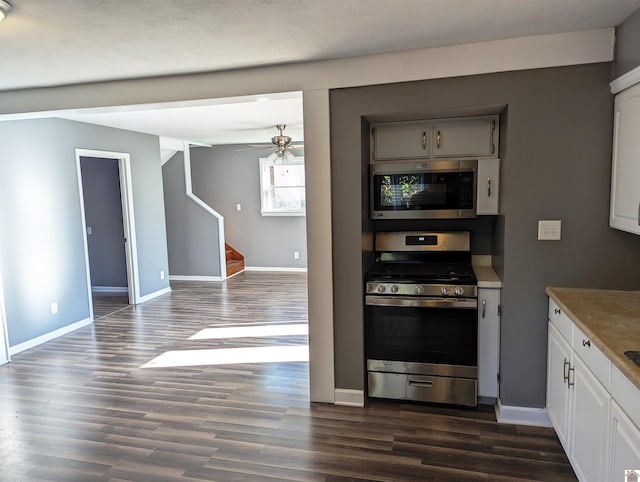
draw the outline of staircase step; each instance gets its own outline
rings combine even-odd
[[[227,276],[230,276],[236,273],[240,272],[244,270],[244,261],[242,260],[229,260],[226,264]]]

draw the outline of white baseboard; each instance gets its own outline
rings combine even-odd
[[[91,288],[92,292],[97,293],[128,293],[128,287],[124,286],[125,287],[111,286],[92,286]]]
[[[83,327],[87,326],[93,322],[93,318],[89,317],[48,333],[26,341],[14,346],[9,346],[9,354],[13,355],[47,342]]]
[[[364,407],[364,390],[340,389],[335,388],[334,393],[334,404],[337,405],[345,406]]]
[[[222,276],[202,276],[180,275],[170,275],[169,278],[170,281],[223,281]]]
[[[170,287],[166,287],[166,288],[156,291],[146,295],[139,298],[138,303],[138,304],[146,302],[160,296],[171,292],[171,288]]]
[[[499,399],[495,407],[497,420],[499,423],[525,425],[531,426],[552,427],[552,425],[545,408],[537,408],[514,406],[504,406]]]
[[[244,271],[259,271],[282,272],[307,272],[307,268],[285,267],[254,267],[246,266]]]

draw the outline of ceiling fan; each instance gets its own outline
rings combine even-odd
[[[286,127],[286,124],[279,124],[275,126],[278,130],[280,134],[271,138],[272,145],[268,144],[257,145],[251,144],[251,148],[238,149],[238,151],[243,151],[265,149],[275,147],[275,151],[270,154],[267,158],[271,161],[275,161],[280,158],[284,162],[293,160],[295,156],[291,151],[291,149],[304,149],[304,144],[292,144],[292,140],[291,137],[284,135],[283,132]]]

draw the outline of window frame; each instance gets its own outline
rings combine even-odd
[[[304,185],[288,186],[272,186],[269,180],[265,180],[265,175],[268,170],[265,166],[280,165],[301,165],[305,167],[304,156],[296,156],[288,162],[277,161],[282,158],[273,160],[269,158],[259,158],[260,195],[260,214],[263,216],[306,216],[306,180]],[[303,189],[305,207],[297,209],[275,209],[271,206],[267,206],[267,192],[276,188],[284,188]]]

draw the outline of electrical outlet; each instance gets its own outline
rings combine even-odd
[[[237,211],[241,211],[242,208],[240,203],[237,203],[236,205],[236,209]]]
[[[53,301],[50,306],[51,314],[54,315],[58,314],[58,305],[57,301]]]
[[[92,235],[92,228],[93,227],[89,226],[87,228],[87,235]]]
[[[160,279],[163,280],[165,279],[165,271],[163,270],[164,271],[160,271]]]
[[[296,260],[300,258],[300,256],[299,251],[294,251],[294,259],[296,259]]]
[[[561,220],[539,220],[538,225],[538,240],[561,240]]]

